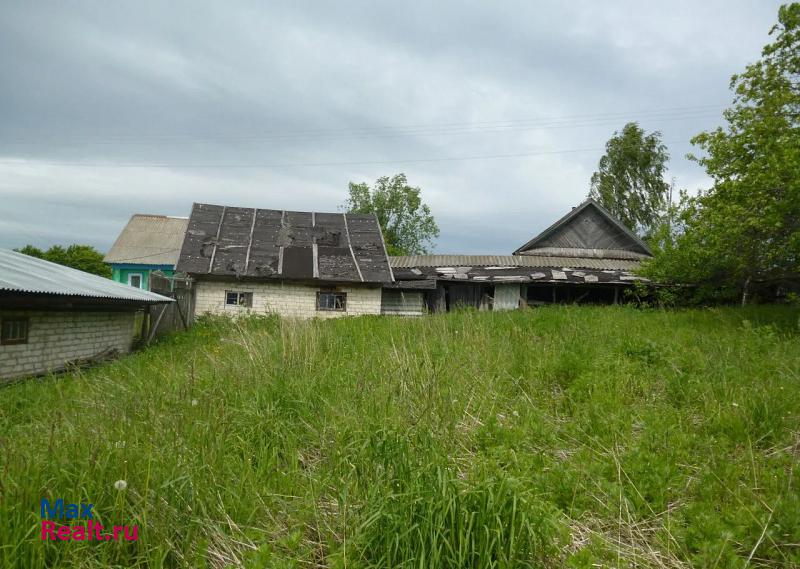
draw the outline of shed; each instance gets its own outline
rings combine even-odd
[[[172,302],[169,298],[120,284],[111,280],[12,251],[0,249],[0,380],[61,370],[71,363],[126,353],[131,350],[135,334],[135,314],[150,305]]]
[[[638,280],[647,281],[635,273],[641,261],[651,257],[649,249],[638,237],[593,200],[587,200],[509,255],[427,255],[392,257],[391,262],[397,282],[392,286],[401,289],[421,280],[435,281],[435,288],[421,294],[428,309],[434,311],[449,310],[458,306],[469,306],[484,310],[510,310],[521,306],[557,303],[612,303],[620,301],[620,291]]]

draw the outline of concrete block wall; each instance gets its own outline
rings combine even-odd
[[[0,345],[0,379],[6,379],[39,374],[62,369],[68,362],[93,356],[111,348],[123,353],[129,352],[132,346],[135,330],[135,312],[104,312],[8,311],[0,310],[0,322],[5,318],[28,318],[28,340],[26,344]]]
[[[204,314],[244,315],[249,314],[276,314],[287,317],[306,318],[332,318],[344,316],[355,316],[381,313],[381,287],[373,285],[356,285],[336,287],[337,292],[347,292],[346,311],[320,311],[316,310],[317,294],[318,290],[330,290],[330,287],[323,287],[283,282],[269,283],[254,283],[210,281],[199,281],[195,283],[194,314],[198,316]],[[225,305],[226,291],[249,292],[253,294],[253,302],[251,308]]]

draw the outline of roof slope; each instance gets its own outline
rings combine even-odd
[[[134,214],[116,240],[103,260],[108,263],[125,264],[176,265],[188,223],[188,219],[158,215]]]
[[[102,277],[9,250],[0,249],[0,292],[31,293],[110,299],[146,303],[173,302],[169,298],[153,293],[118,283]]]
[[[620,259],[640,259],[650,257],[651,253],[643,241],[594,200],[588,199],[514,252],[513,255],[531,255],[565,257],[586,257]]]
[[[631,270],[639,267],[639,262],[634,259],[617,259],[607,258],[563,257],[543,255],[416,255],[412,256],[394,256],[389,258],[392,268],[435,267],[489,267],[493,266],[510,267],[564,267],[609,270]]]
[[[358,282],[377,283],[392,282],[393,278],[379,224],[374,214],[355,214],[303,212],[234,207],[195,203],[193,208],[177,267],[181,271],[196,275],[247,277],[267,279],[312,280],[335,282]]]

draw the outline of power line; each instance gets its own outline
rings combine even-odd
[[[180,248],[165,250],[149,254],[140,256],[121,259],[117,259],[108,262],[111,263],[119,264],[132,261],[144,259],[160,255],[164,255],[170,253],[177,252],[181,251]]]
[[[603,152],[606,148],[583,148],[504,154],[449,157],[418,158],[387,160],[362,161],[322,162],[270,163],[209,164],[173,163],[103,163],[81,162],[36,162],[47,166],[62,167],[122,168],[159,168],[182,169],[202,168],[219,169],[233,169],[238,168],[251,169],[258,169],[306,167],[344,166],[439,162],[517,158],[588,152]],[[0,165],[16,165],[25,164],[25,160],[1,160]],[[675,146],[689,144],[685,141],[677,141],[664,143]]]
[[[703,105],[690,107],[678,107],[645,111],[633,111],[553,117],[542,117],[529,119],[487,122],[424,124],[400,126],[384,126],[361,128],[325,129],[290,131],[277,131],[246,135],[194,135],[190,133],[150,136],[145,138],[128,136],[78,140],[72,143],[65,141],[63,145],[84,143],[101,145],[124,144],[148,144],[184,142],[197,143],[232,141],[303,140],[336,140],[346,138],[366,138],[434,135],[450,135],[528,130],[570,128],[615,124],[622,120],[645,120],[656,121],[681,120],[716,117],[719,113],[711,111],[721,109],[721,105]],[[40,142],[17,139],[16,143],[38,144]]]

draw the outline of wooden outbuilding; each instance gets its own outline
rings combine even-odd
[[[402,291],[406,306],[423,305],[427,310],[436,311],[450,310],[459,306],[473,307],[482,310],[508,310],[520,307],[557,303],[615,303],[621,301],[623,291],[637,281],[646,281],[634,273],[641,263],[652,256],[645,243],[595,201],[587,200],[509,255],[425,255],[390,258],[396,282],[384,288],[389,291]]]

